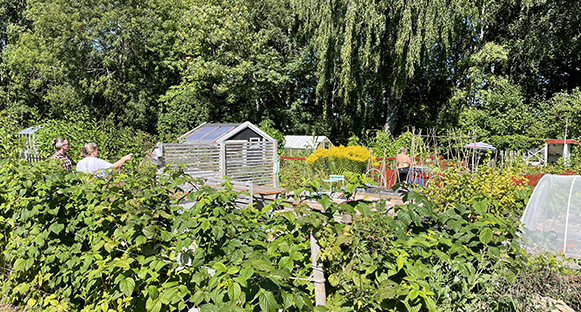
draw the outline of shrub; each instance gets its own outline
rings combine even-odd
[[[174,310],[184,311],[201,306],[210,310],[237,311],[254,310],[271,311],[280,308],[290,311],[312,310],[311,297],[308,286],[308,242],[289,216],[275,215],[266,224],[268,207],[263,212],[250,207],[236,210],[233,199],[239,195],[226,183],[221,191],[203,187],[186,195],[196,202],[189,210],[175,205],[180,184],[200,182],[173,172],[157,186],[150,172],[114,176],[107,181],[80,174],[72,174],[54,164],[41,163],[34,165],[21,161],[1,164],[0,173],[0,266],[9,269],[2,278],[1,292],[13,302],[47,311],[157,311]]]
[[[333,146],[329,149],[318,149],[306,158],[306,163],[317,168],[323,168],[327,170],[328,174],[343,174],[344,172],[365,173],[370,157],[373,162],[374,158],[370,154],[367,148],[360,146]]]
[[[463,168],[455,167],[446,169],[436,174],[431,178],[426,189],[428,196],[436,205],[437,209],[444,210],[455,207],[456,203],[469,204],[474,198],[487,201],[489,212],[501,215],[508,216],[516,216],[521,214],[531,193],[530,189],[526,184],[526,179],[514,168],[510,167],[503,170],[486,166],[479,166],[477,175],[472,175]]]
[[[18,137],[17,132],[20,130],[18,124],[18,120],[17,116],[13,115],[7,115],[0,112],[0,137],[2,138],[0,141],[0,159],[8,159],[6,158],[14,159],[17,157],[18,151]]]

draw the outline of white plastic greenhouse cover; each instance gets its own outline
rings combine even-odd
[[[526,247],[541,251],[559,252],[567,256],[581,257],[581,176],[575,175],[570,176],[554,175],[545,175],[539,181],[533,192],[521,219],[524,227],[521,236]]]

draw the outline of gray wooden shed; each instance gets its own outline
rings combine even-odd
[[[175,166],[179,164],[186,164],[185,173],[196,177],[213,178],[219,178],[226,177],[236,181],[251,182],[256,185],[277,186],[277,141],[261,130],[250,122],[242,123],[204,123],[188,132],[178,138],[178,143],[170,144],[158,143],[154,156],[161,169],[166,165]]]

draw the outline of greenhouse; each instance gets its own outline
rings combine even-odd
[[[523,226],[522,234],[523,242],[529,251],[562,253],[565,257],[581,257],[581,176],[574,176],[552,175],[547,174],[541,178],[534,190],[521,219]]]

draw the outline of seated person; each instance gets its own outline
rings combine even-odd
[[[96,143],[91,142],[84,145],[81,149],[82,155],[86,157],[82,159],[77,163],[77,171],[82,172],[94,174],[97,176],[102,177],[108,173],[107,169],[112,168],[118,169],[128,160],[132,159],[132,154],[125,155],[121,159],[114,163],[111,163],[105,160],[98,158],[98,149]]]

